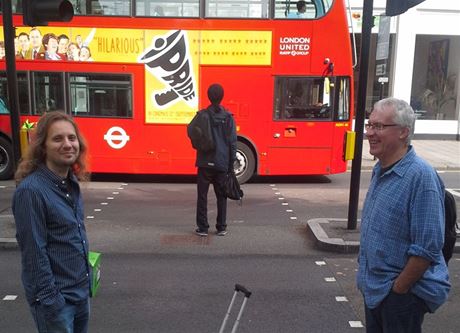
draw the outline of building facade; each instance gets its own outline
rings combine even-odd
[[[375,17],[371,45],[366,106],[366,111],[371,111],[373,103],[383,97],[392,96],[403,99],[409,102],[416,112],[418,118],[415,129],[416,137],[460,139],[459,111],[460,107],[460,0],[427,0],[398,16],[391,17],[389,25],[390,36],[388,46],[388,56],[382,58],[382,46],[385,51],[384,37],[379,36],[379,30],[384,32],[382,16],[385,12],[386,0],[374,0],[374,8],[373,13]],[[359,53],[363,1],[350,0],[351,11],[350,18],[350,32],[355,34],[358,57]],[[356,79],[359,72],[359,60],[355,69]]]

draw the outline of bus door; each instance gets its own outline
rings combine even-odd
[[[329,78],[323,77],[275,77],[275,91],[274,110],[270,142],[268,151],[269,169],[266,174],[305,174],[305,170],[309,170],[309,174],[330,174],[331,153],[333,140],[333,131],[334,125],[332,117],[331,82]]]

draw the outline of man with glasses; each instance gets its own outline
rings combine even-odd
[[[371,182],[362,211],[361,236],[357,284],[364,297],[367,332],[420,332],[425,313],[432,313],[446,301],[450,287],[447,267],[442,254],[444,235],[444,188],[434,169],[418,156],[410,143],[414,131],[415,115],[411,107],[404,101],[394,98],[387,98],[376,103],[365,127],[371,154],[379,159],[373,170]]]

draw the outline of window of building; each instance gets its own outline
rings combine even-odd
[[[460,51],[460,36],[434,35],[417,35],[414,56],[414,65],[412,78],[411,97],[411,105],[415,111],[419,119],[459,120],[459,85]]]

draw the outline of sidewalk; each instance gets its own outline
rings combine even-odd
[[[336,219],[318,218],[307,221],[307,228],[316,239],[316,244],[318,248],[328,251],[344,253],[355,253],[359,252],[360,226],[359,220],[355,229],[348,230],[348,222],[346,218],[342,219]],[[460,170],[460,142],[448,140],[414,140],[412,144],[417,154],[428,162],[439,171],[454,170]],[[369,153],[369,145],[367,140],[364,140],[363,145],[362,161],[361,170],[371,170],[376,162]],[[457,233],[457,240],[454,252],[460,253],[460,237]],[[457,208],[460,208],[460,191],[458,191],[457,200]],[[351,168],[351,162],[348,167]]]

